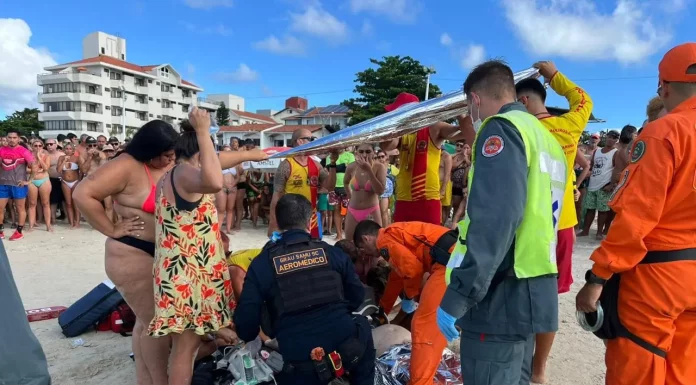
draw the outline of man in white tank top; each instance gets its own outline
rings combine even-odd
[[[605,140],[605,146],[595,151],[592,157],[591,164],[591,173],[583,206],[587,211],[584,222],[583,230],[577,236],[588,236],[592,224],[595,216],[595,211],[598,211],[598,229],[596,237],[599,240],[603,239],[602,230],[610,215],[611,211],[608,205],[609,200],[614,187],[612,183],[612,174],[615,164],[615,156],[617,152],[616,144],[620,136],[618,132],[613,130],[607,133]]]

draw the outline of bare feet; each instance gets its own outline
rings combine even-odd
[[[530,381],[531,383],[536,384],[545,384],[547,380],[545,374],[543,373],[539,375],[535,374],[532,374]]]
[[[47,227],[46,231],[49,232],[54,232],[54,228],[51,226],[47,226]]]

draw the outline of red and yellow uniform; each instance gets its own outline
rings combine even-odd
[[[540,118],[541,123],[545,126],[562,147],[566,156],[568,176],[559,221],[558,240],[556,254],[559,275],[558,286],[560,294],[568,292],[573,281],[572,274],[572,255],[574,239],[574,227],[577,223],[574,195],[574,180],[575,176],[574,167],[578,143],[590,117],[594,105],[588,94],[560,72],[556,72],[551,79],[550,86],[556,93],[565,97],[569,104],[569,112],[560,116],[551,116]]]
[[[412,338],[412,351],[410,373],[410,385],[418,385],[433,384],[434,375],[441,360],[442,351],[447,345],[446,339],[436,326],[436,312],[447,288],[445,280],[445,264],[434,262],[430,253],[431,247],[444,235],[450,231],[448,228],[423,222],[400,222],[381,229],[377,238],[377,247],[382,254],[387,254],[392,268],[385,291],[380,303],[387,313],[390,312],[400,292],[404,291],[407,298],[414,298],[420,294],[419,305],[413,317],[411,326]],[[421,291],[423,276],[428,272],[430,276]],[[446,250],[448,256],[453,246]]]
[[[311,235],[313,239],[321,239],[321,232],[319,228],[319,223],[316,210],[319,182],[319,167],[313,159],[307,157],[307,165],[303,166],[293,158],[286,158],[290,165],[290,173],[285,186],[285,193],[292,194],[298,194],[304,196],[312,203],[313,213],[311,220]]]
[[[441,220],[439,168],[440,164],[441,150],[432,141],[429,128],[425,128],[417,132],[401,137],[399,149],[400,163],[400,170],[396,178],[396,201],[394,222],[417,221],[439,224]]]
[[[696,97],[692,97],[673,109],[665,116],[647,125],[632,148],[630,164],[624,171],[610,204],[616,215],[607,237],[592,255],[594,274],[605,279],[621,272],[618,306],[619,319],[629,331],[666,354],[665,358],[652,353],[626,338],[619,338],[608,341],[605,361],[607,366],[606,383],[614,385],[696,385],[696,261],[680,257],[664,263],[645,263],[644,258],[651,252],[666,252],[679,250],[692,258],[696,244],[696,137]],[[661,83],[670,82],[696,83],[696,75],[687,74],[686,68],[696,63],[696,43],[687,43],[669,51],[659,65]]]

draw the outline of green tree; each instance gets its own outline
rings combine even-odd
[[[138,129],[137,127],[133,127],[127,126],[126,128],[125,135],[126,139],[131,139],[137,131]]]
[[[418,61],[408,56],[384,56],[382,60],[370,59],[371,64],[378,66],[357,73],[355,81],[356,85],[354,91],[359,97],[348,99],[341,104],[352,109],[348,116],[351,125],[359,123],[384,113],[384,106],[393,102],[396,96],[404,91],[413,94],[423,100],[426,90],[426,79],[428,72],[432,74],[436,73],[428,69]],[[441,92],[438,86],[431,83],[428,94],[430,98],[438,96]]]
[[[216,120],[218,124],[218,126],[229,126],[230,120],[230,112],[226,105],[222,102],[216,112]]]
[[[21,111],[16,111],[11,115],[6,116],[5,120],[0,121],[0,131],[4,136],[8,130],[13,129],[18,130],[20,134],[25,136],[38,135],[40,131],[44,129],[43,124],[38,119],[39,109],[35,108],[26,108]]]
[[[589,142],[591,138],[591,134],[586,130],[582,132],[580,140],[581,143],[587,143]]]

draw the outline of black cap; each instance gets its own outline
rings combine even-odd
[[[120,140],[116,137],[110,137],[108,140],[109,143],[115,143],[113,142],[118,143],[119,141]]]
[[[620,137],[620,133],[619,132],[615,130],[610,130],[606,135],[611,137],[617,139]]]
[[[97,144],[97,140],[93,137],[92,136],[88,136],[86,139],[86,144]]]

